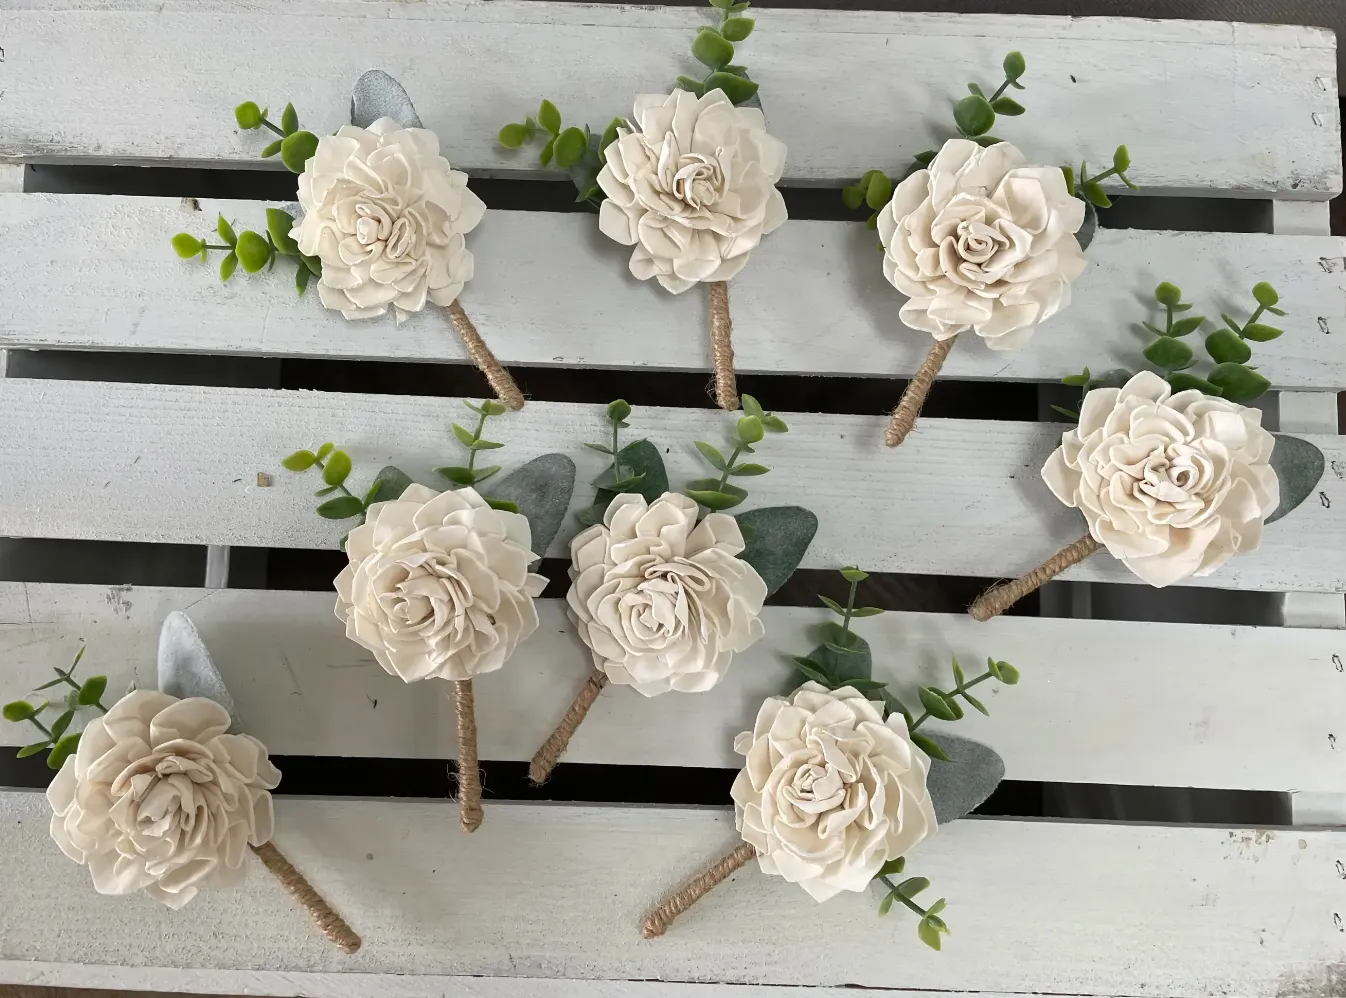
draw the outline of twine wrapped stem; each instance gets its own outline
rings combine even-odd
[[[670,895],[649,913],[642,928],[642,936],[647,939],[662,936],[677,917],[687,910],[704,895],[756,856],[756,849],[747,842],[741,842],[738,846]]]
[[[934,382],[957,337],[956,335],[947,339],[935,341],[928,351],[920,367],[906,388],[897,406],[892,413],[885,434],[885,444],[890,447],[899,446],[913,429]]]
[[[481,786],[478,753],[478,737],[475,719],[474,698],[471,680],[456,680],[454,684],[454,693],[458,740],[457,772],[460,821],[462,828],[469,833],[475,831],[483,822],[483,812],[481,804]]]
[[[344,952],[350,954],[359,950],[362,943],[360,938],[341,917],[328,904],[275,846],[271,841],[250,847],[272,874],[276,876],[286,891],[305,909],[326,938]]]
[[[994,586],[976,600],[969,609],[970,615],[979,621],[986,621],[1002,613],[1016,602],[1071,566],[1078,564],[1103,547],[1088,534],[1055,553],[1052,557],[1030,572],[1014,580]]]
[[[716,403],[721,409],[729,411],[738,410],[740,403],[736,387],[732,339],[732,322],[730,314],[727,282],[717,281],[708,284],[709,295],[714,376],[714,392]]]
[[[529,773],[530,780],[539,784],[545,782],[566,749],[574,733],[609,680],[606,674],[595,669],[590,672],[581,689],[557,726],[532,758]]]
[[[522,409],[525,402],[524,397],[510,374],[500,363],[487,346],[471,320],[465,312],[459,299],[455,299],[447,308],[453,325],[471,360],[482,372],[499,400],[512,410]]]

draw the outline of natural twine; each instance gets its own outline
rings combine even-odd
[[[509,372],[502,366],[487,346],[474,325],[463,309],[460,301],[456,299],[447,307],[455,329],[474,364],[481,370],[499,400],[512,410],[519,410],[525,405],[525,399]]]
[[[545,782],[566,749],[574,733],[601,692],[608,682],[607,674],[595,669],[590,672],[584,684],[560,722],[532,758],[529,773],[530,780],[538,784]]]
[[[756,856],[756,849],[748,842],[741,842],[736,848],[699,874],[684,886],[670,895],[648,914],[642,929],[642,936],[647,939],[662,936],[675,919],[683,913],[709,891]]]
[[[906,388],[897,406],[892,413],[885,434],[885,444],[890,447],[899,446],[913,429],[932,386],[944,362],[956,339],[956,335],[947,339],[935,341],[928,351],[920,367]]]
[[[714,392],[717,405],[723,410],[732,411],[739,409],[740,402],[736,387],[732,341],[732,322],[730,314],[727,283],[723,281],[709,282],[709,293],[714,373]]]
[[[251,847],[269,871],[277,877],[283,887],[308,913],[327,939],[348,955],[359,950],[362,943],[360,938],[280,852],[272,842],[268,841],[260,845]]]
[[[1088,534],[1057,552],[1043,564],[1017,579],[994,586],[977,599],[969,609],[970,615],[979,621],[986,621],[1004,612],[1016,602],[1068,568],[1081,562],[1102,548],[1101,544]]]
[[[478,755],[478,741],[472,684],[471,680],[456,680],[454,684],[458,737],[458,755],[457,760],[458,794],[461,827],[468,833],[475,831],[483,822],[483,812],[481,804],[481,786]]]

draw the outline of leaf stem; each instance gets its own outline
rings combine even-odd
[[[884,885],[888,887],[895,897],[911,910],[923,918],[928,914],[927,909],[923,908],[900,891],[892,882],[888,876],[877,877]]]
[[[843,616],[843,638],[841,643],[845,646],[845,638],[850,634],[849,630],[854,608],[854,604],[858,586],[858,580],[850,581],[850,587],[847,601],[845,614]]]
[[[992,678],[992,674],[989,670],[974,679],[960,684],[946,695],[951,698],[955,697],[978,684]],[[910,726],[909,731],[913,731],[931,716],[930,712],[926,711]]]
[[[41,730],[41,731],[49,740],[52,739],[52,734],[49,728],[47,728],[35,715],[29,717],[28,720]]]
[[[993,94],[987,103],[992,103],[1003,95],[1010,85],[1012,83],[1007,77],[997,90]]]
[[[203,248],[211,250],[224,250],[233,251],[233,247],[226,244],[215,244],[203,243]]]
[[[612,450],[613,466],[612,473],[614,482],[622,481],[619,457],[619,421],[612,421]]]
[[[734,467],[738,458],[742,452],[743,445],[740,442],[735,448],[730,457],[726,463],[722,476],[717,486],[716,491],[723,492],[732,468]]]
[[[354,498],[356,498],[345,486],[343,482],[336,487],[345,495]],[[321,470],[325,470],[325,465],[320,459],[315,459],[314,464]]]
[[[479,418],[473,434],[473,443],[479,441],[484,431],[487,415],[484,409],[479,414]],[[467,469],[470,471],[474,470],[475,461],[478,453],[477,448],[469,447],[469,455]]]
[[[283,138],[285,137],[285,132],[264,117],[261,120],[261,125],[271,130],[275,134]]]

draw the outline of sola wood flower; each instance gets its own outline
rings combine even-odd
[[[528,571],[535,559],[529,520],[522,513],[493,508],[472,486],[441,493],[413,483],[396,500],[369,505],[365,523],[350,532],[345,548],[350,562],[335,579],[337,616],[346,622],[347,636],[371,651],[383,669],[407,682],[440,677],[454,683],[459,740],[460,820],[465,830],[474,831],[482,821],[472,678],[501,668],[519,644],[536,630],[539,618],[533,601],[545,588],[546,578]]]

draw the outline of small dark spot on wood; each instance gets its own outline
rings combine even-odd
[[[1319,491],[1318,495],[1321,505],[1325,508],[1331,508],[1331,501],[1325,492]]]
[[[1318,325],[1321,333],[1325,335],[1330,335],[1331,331],[1327,318],[1321,316],[1317,318]]]
[[[1333,273],[1342,266],[1343,258],[1337,258],[1321,257],[1319,261],[1320,268],[1326,273]]]
[[[372,705],[371,709],[377,709],[378,700],[366,694],[367,699],[369,699]]]
[[[371,861],[374,859],[374,855],[371,853],[367,853],[366,855],[366,859],[367,861]]]
[[[1337,860],[1335,863],[1337,874],[1340,879],[1346,879],[1346,865],[1341,860]]]
[[[192,211],[201,211],[202,209],[198,199],[194,197],[182,197],[182,205]]]
[[[1346,927],[1343,927],[1343,922],[1340,914],[1334,912],[1333,917],[1334,927],[1340,932],[1346,932]]]
[[[1331,469],[1336,477],[1340,479],[1346,480],[1346,462],[1334,459],[1331,463]]]
[[[1336,740],[1335,735],[1331,733],[1327,735],[1329,747],[1330,749],[1335,750]]]
[[[1069,77],[1072,83],[1076,83],[1078,82],[1076,78],[1072,73]]]
[[[1332,653],[1331,660],[1336,670],[1340,673],[1346,670],[1346,666],[1338,653]]]

